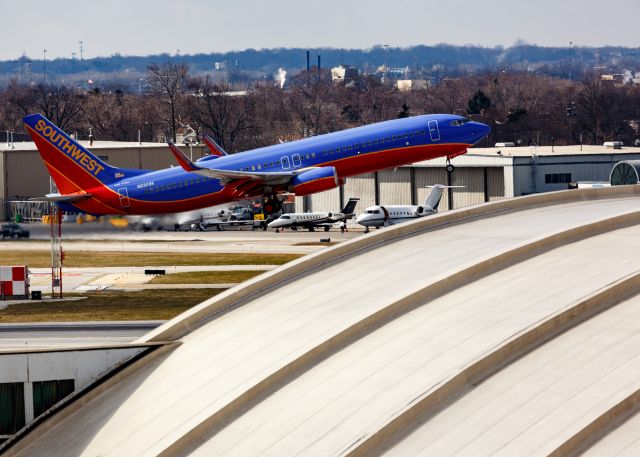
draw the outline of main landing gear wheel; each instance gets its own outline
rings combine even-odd
[[[278,198],[274,196],[267,199],[263,204],[263,211],[266,215],[270,215],[278,212],[282,210],[282,205]]]
[[[450,159],[451,158],[447,157],[446,162],[446,170],[448,173],[452,173],[455,169],[455,167],[451,164]]]

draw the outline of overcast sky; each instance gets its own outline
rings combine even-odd
[[[72,0],[0,0],[2,16],[0,47],[0,60],[16,59],[25,51],[32,59],[42,59],[43,49],[47,49],[47,58],[71,57],[73,52],[79,53],[79,40],[84,41],[84,58],[114,55],[146,55],[166,52],[173,54],[179,49],[182,54],[220,52],[250,48],[303,47],[369,48],[377,44],[388,44],[393,47],[421,44],[431,45],[440,43],[512,46],[517,40],[545,46],[568,46],[570,42],[577,46],[621,45],[631,47],[639,47],[640,0],[386,0],[318,0],[311,2],[300,0],[104,0],[100,1]]]

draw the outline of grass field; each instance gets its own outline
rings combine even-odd
[[[175,273],[157,276],[150,281],[151,284],[211,284],[234,283],[239,283],[258,275],[265,271],[253,271],[239,270],[237,271],[203,271],[191,272]]]
[[[121,267],[168,266],[219,265],[281,265],[302,256],[299,254],[250,254],[228,253],[158,253],[154,252],[78,251],[66,251],[65,255],[64,266],[69,267]],[[34,268],[51,266],[50,251],[46,250],[0,250],[0,265],[27,265]]]
[[[0,323],[84,321],[93,320],[164,320],[172,318],[199,303],[223,291],[225,289],[165,289],[161,290],[147,290],[131,292],[115,291],[106,291],[78,294],[66,294],[65,297],[87,297],[79,300],[63,300],[52,302],[28,301],[0,310]]]

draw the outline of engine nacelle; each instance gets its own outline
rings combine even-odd
[[[298,196],[303,196],[327,190],[333,189],[344,184],[344,179],[338,177],[337,170],[332,166],[326,166],[324,167],[316,168],[303,172],[292,179],[290,186],[290,190]]]

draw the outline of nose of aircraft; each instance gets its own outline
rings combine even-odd
[[[474,122],[474,133],[476,133],[478,137],[478,140],[481,140],[491,132],[491,128],[486,124],[481,123],[483,122]]]
[[[471,131],[472,141],[474,144],[486,137],[491,131],[490,126],[479,122],[470,122],[471,126]]]

